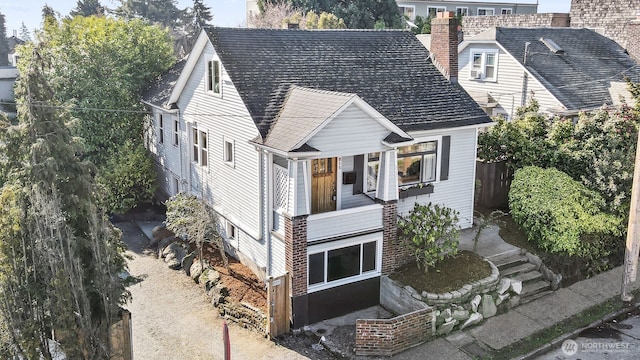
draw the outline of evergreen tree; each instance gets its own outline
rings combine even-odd
[[[78,0],[77,4],[75,9],[71,10],[70,15],[73,16],[91,16],[93,15],[100,16],[104,15],[105,9],[101,4],[99,0]]]
[[[185,10],[176,8],[176,0],[120,0],[121,4],[114,12],[116,16],[127,19],[138,18],[146,19],[153,23],[157,23],[169,28],[175,28],[181,25],[180,21],[184,16]]]
[[[9,45],[7,41],[5,21],[5,16],[0,13],[0,66],[7,66],[8,64]]]
[[[31,41],[31,38],[30,33],[24,22],[22,22],[19,35],[20,39],[26,42],[27,41]]]
[[[198,27],[202,27],[208,24],[213,18],[210,7],[204,4],[204,0],[194,0],[192,12],[194,17],[194,22]]]
[[[103,359],[109,357],[109,327],[114,321],[120,305],[128,299],[128,293],[118,275],[125,267],[119,232],[107,222],[104,215],[96,206],[93,165],[77,157],[80,147],[67,126],[72,120],[68,112],[56,105],[53,89],[48,85],[45,74],[51,71],[51,64],[39,54],[41,49],[50,45],[41,42],[21,64],[21,77],[16,88],[19,124],[2,128],[7,134],[2,137],[16,153],[12,154],[13,160],[7,163],[9,176],[0,193],[0,315],[10,333],[10,344],[0,347],[2,358],[51,359],[55,356],[48,350],[53,334],[62,352],[70,359]]]

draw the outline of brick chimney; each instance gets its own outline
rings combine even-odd
[[[457,83],[458,79],[458,40],[459,22],[453,12],[438,12],[436,18],[431,19],[431,41],[430,50],[432,59],[434,63],[444,75],[453,83]]]
[[[626,31],[626,49],[630,56],[636,61],[640,61],[640,12],[636,14],[636,19],[631,21],[627,24]]]

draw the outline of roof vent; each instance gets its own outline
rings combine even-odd
[[[540,41],[546,45],[549,49],[551,51],[556,54],[565,54],[565,51],[557,44],[552,40],[547,38],[540,38]]]

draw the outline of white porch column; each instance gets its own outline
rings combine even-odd
[[[398,200],[398,187],[397,164],[397,149],[391,149],[381,153],[378,174],[378,179],[376,191],[376,198],[385,201]]]
[[[309,167],[309,160],[289,160],[289,169],[290,179],[293,198],[290,198],[292,206],[292,216],[308,215],[311,211],[311,187]]]

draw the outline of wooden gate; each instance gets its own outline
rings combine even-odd
[[[268,316],[268,330],[270,338],[273,338],[282,334],[288,333],[290,330],[290,308],[289,285],[289,273],[275,278],[269,278],[267,281],[267,294]]]

